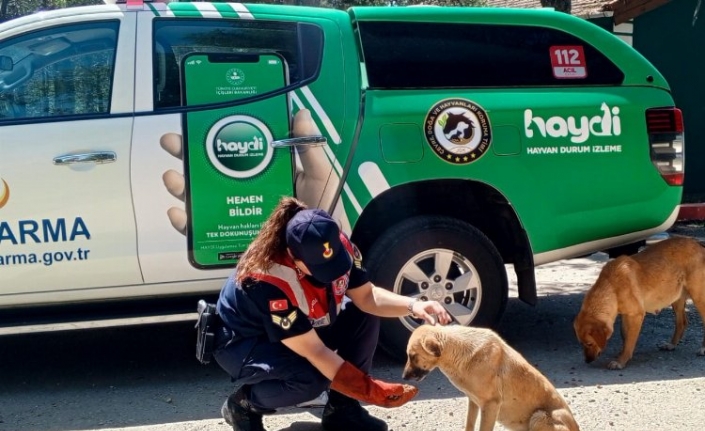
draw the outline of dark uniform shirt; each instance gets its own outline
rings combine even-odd
[[[321,284],[310,277],[303,275],[301,283],[313,298],[311,310],[308,315],[295,305],[282,289],[273,284],[258,280],[246,282],[244,287],[235,282],[235,272],[227,281],[221,291],[217,306],[217,310],[222,320],[239,338],[266,336],[270,342],[277,342],[290,337],[301,335],[311,330],[315,326],[323,326],[331,322],[314,320],[311,316],[325,314],[330,310],[334,283]],[[358,249],[353,244],[353,262],[345,290],[357,288],[369,281],[367,272],[362,265],[362,258]]]

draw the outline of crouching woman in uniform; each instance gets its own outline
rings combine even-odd
[[[381,317],[399,317],[411,314],[430,323],[448,324],[452,319],[441,304],[435,301],[420,302],[374,286],[368,280],[359,251],[340,230],[336,222],[323,210],[306,208],[303,203],[293,198],[283,198],[241,258],[235,271],[222,288],[216,309],[224,325],[217,338],[214,356],[217,362],[234,380],[239,389],[227,399],[222,408],[223,418],[237,431],[264,431],[262,415],[314,399],[328,388],[329,396],[322,415],[323,430],[387,431],[387,423],[370,415],[358,401],[385,407],[400,407],[416,395],[417,387],[374,380],[369,374],[377,342]]]

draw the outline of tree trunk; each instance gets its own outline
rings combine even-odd
[[[8,5],[9,4],[9,0],[0,0],[0,22],[1,22],[6,18]]]

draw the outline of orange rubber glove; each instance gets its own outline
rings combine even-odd
[[[360,370],[350,363],[345,361],[336,374],[329,388],[352,398],[382,407],[398,407],[406,403],[417,395],[418,389],[412,385],[404,384],[389,383],[374,379]]]

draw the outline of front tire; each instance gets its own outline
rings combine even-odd
[[[420,216],[403,221],[384,232],[371,248],[365,259],[371,281],[376,285],[405,296],[438,301],[446,307],[456,323],[468,326],[496,327],[506,307],[508,287],[507,275],[502,258],[490,240],[479,230],[466,222],[445,216]],[[424,322],[408,317],[381,320],[380,347],[391,356],[402,361],[406,359],[406,346],[411,332]]]

